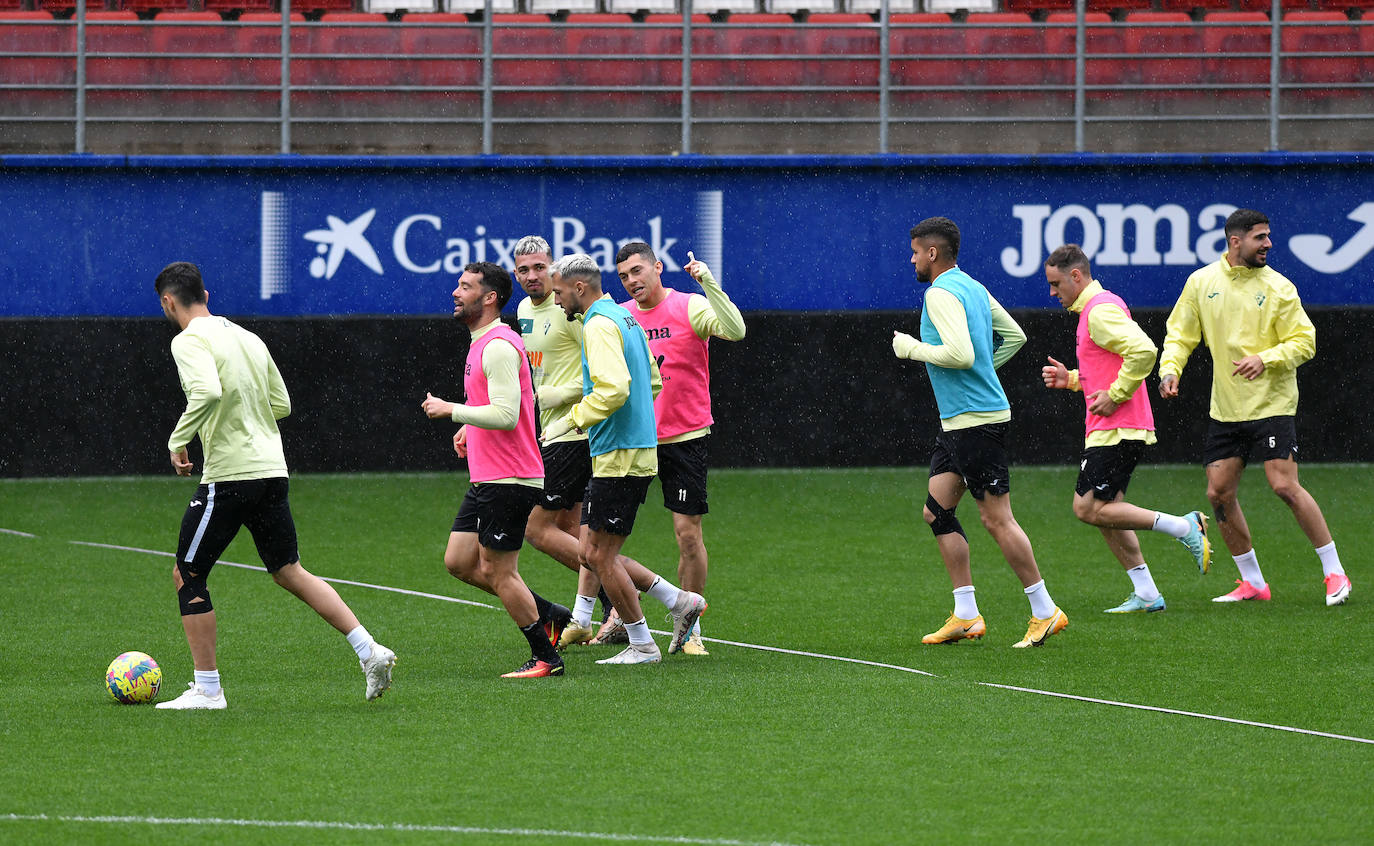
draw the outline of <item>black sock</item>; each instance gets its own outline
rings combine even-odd
[[[598,589],[598,597],[602,604],[603,612],[603,620],[608,618],[614,609],[611,601],[605,592],[604,587]]]
[[[553,603],[543,598],[532,590],[529,591],[535,602],[538,616],[538,620],[541,625],[550,620],[550,613]]]
[[[552,664],[556,664],[562,662],[553,645],[549,640],[541,622],[537,621],[520,629],[527,639],[531,648],[532,656]]]

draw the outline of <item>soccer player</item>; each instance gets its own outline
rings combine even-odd
[[[1010,502],[1009,462],[1004,442],[1011,417],[1009,403],[995,371],[1025,343],[1025,333],[989,292],[956,265],[961,238],[957,225],[946,217],[931,217],[910,229],[911,262],[918,282],[930,285],[924,295],[920,340],[901,332],[894,332],[893,349],[898,358],[925,362],[937,403],[941,426],[932,455],[924,519],[930,526],[954,588],[954,611],[942,627],[921,640],[928,645],[983,637],[987,628],[975,601],[968,541],[954,511],[966,490],[974,496],[982,522],[1021,581],[1033,612],[1026,635],[1014,647],[1039,646],[1069,624],[1066,615],[1053,601],[1038,570],[1031,543],[1013,515]]]
[[[1155,364],[1157,348],[1131,316],[1125,302],[1092,278],[1089,260],[1078,244],[1066,244],[1053,251],[1044,264],[1051,295],[1057,297],[1065,309],[1079,314],[1076,350],[1078,369],[1070,370],[1051,356],[1041,371],[1045,387],[1082,391],[1086,403],[1085,444],[1072,510],[1082,522],[1097,527],[1132,582],[1133,590],[1121,605],[1105,610],[1109,613],[1155,612],[1165,610],[1166,604],[1143,557],[1135,530],[1153,530],[1174,537],[1188,549],[1202,574],[1209,570],[1211,554],[1206,517],[1198,510],[1183,516],[1148,510],[1124,501],[1127,487],[1146,446],[1156,442],[1152,412],[1147,391],[1139,389]]]
[[[701,285],[704,294],[683,293],[662,285],[662,265],[646,242],[634,242],[625,245],[616,253],[617,272],[632,301],[624,304],[644,329],[663,378],[663,390],[655,401],[659,471],[665,507],[671,512],[679,552],[678,579],[684,588],[700,593],[705,589],[708,561],[702,534],[703,515],[707,514],[707,439],[713,423],[710,393],[709,340],[714,337],[729,341],[742,340],[747,331],[741,314],[704,262],[697,261],[691,253],[684,270]],[[706,655],[698,624],[682,647],[684,654]]]
[[[1191,274],[1169,318],[1160,363],[1160,395],[1166,399],[1178,396],[1180,375],[1191,352],[1201,340],[1209,347],[1213,360],[1210,418],[1203,457],[1208,485],[1207,493],[1223,538],[1240,572],[1237,588],[1213,601],[1269,600],[1272,594],[1258,563],[1247,523],[1238,502],[1238,486],[1245,466],[1253,456],[1262,460],[1266,479],[1277,496],[1291,508],[1300,527],[1313,545],[1324,572],[1326,605],[1344,604],[1352,589],[1319,505],[1299,483],[1295,419],[1298,397],[1295,369],[1315,355],[1315,330],[1292,283],[1267,265],[1271,228],[1267,216],[1256,210],[1240,209],[1230,215],[1224,225],[1228,251],[1215,262]]]
[[[456,404],[428,394],[421,407],[431,419],[447,418],[464,425],[455,437],[455,451],[467,457],[471,484],[456,515],[444,557],[445,566],[454,577],[497,596],[528,642],[532,654],[527,662],[502,678],[537,678],[563,675],[564,666],[543,623],[552,604],[535,596],[523,581],[516,566],[532,507],[541,495],[544,471],[535,429],[533,388],[521,337],[500,320],[500,312],[512,294],[511,276],[504,268],[489,262],[477,262],[466,265],[453,292],[454,316],[468,327],[472,338],[464,367],[466,404]]]
[[[663,385],[644,332],[630,312],[602,292],[600,267],[589,255],[578,254],[561,258],[553,268],[552,287],[569,320],[582,319],[584,340],[582,354],[585,394],[566,415],[545,429],[544,440],[551,443],[568,430],[578,429],[588,433],[593,470],[583,509],[582,557],[601,582],[623,620],[630,645],[618,655],[598,662],[604,664],[656,663],[662,659],[642,613],[637,590],[643,590],[669,608],[674,623],[669,653],[678,652],[707,604],[701,594],[676,587],[618,553],[631,532],[637,512],[658,469],[654,400]],[[587,595],[579,594],[578,609],[583,608]]]
[[[516,279],[528,296],[517,305],[517,316],[539,406],[541,430],[567,414],[573,404],[582,398],[581,352],[582,324],[568,319],[551,295],[550,285],[551,251],[544,238],[531,235],[520,239],[513,249]],[[572,430],[541,447],[545,472],[544,491],[529,517],[525,538],[537,549],[580,575],[580,520],[583,496],[591,475],[591,461],[586,434]],[[592,639],[591,608],[585,609],[585,617],[577,607],[569,618],[550,626],[550,633],[559,649]],[[592,586],[593,598],[599,592]]]
[[[305,570],[300,564],[295,527],[288,500],[288,474],[277,421],[291,413],[289,394],[268,349],[258,336],[208,311],[208,297],[199,268],[188,262],[172,262],[159,273],[154,284],[165,315],[181,329],[170,345],[188,403],[168,441],[171,463],[178,476],[189,476],[193,469],[186,447],[194,436],[200,436],[205,464],[200,483],[183,517],[173,573],[183,626],[194,663],[194,680],[180,696],[155,707],[174,710],[224,709],[227,704],[216,662],[216,619],[207,586],[208,573],[240,529],[247,526],[263,563],[275,581],[303,601],[343,634],[357,655],[366,679],[366,700],[376,700],[391,684],[395,653],[376,642],[330,584]]]

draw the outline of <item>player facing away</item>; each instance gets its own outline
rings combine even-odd
[[[375,642],[332,586],[301,567],[294,523],[288,500],[288,473],[277,423],[291,411],[289,393],[268,349],[258,336],[208,311],[208,297],[199,269],[189,262],[174,262],[160,272],[154,283],[165,315],[181,329],[170,345],[188,403],[168,441],[171,462],[178,476],[189,476],[193,469],[186,447],[198,434],[205,462],[200,483],[183,516],[173,574],[183,626],[194,663],[194,680],[178,698],[157,704],[156,708],[176,710],[224,709],[227,704],[216,662],[216,618],[206,582],[211,569],[241,527],[248,527],[262,561],[276,582],[303,601],[343,634],[357,655],[366,679],[366,700],[376,700],[391,684],[395,652]]]
[[[1237,500],[1242,471],[1253,456],[1262,460],[1266,479],[1277,496],[1288,505],[1314,548],[1324,572],[1326,605],[1344,604],[1352,588],[1319,505],[1299,482],[1295,417],[1298,400],[1296,369],[1315,355],[1315,330],[1291,281],[1267,265],[1271,228],[1267,216],[1256,210],[1238,209],[1223,224],[1228,251],[1215,262],[1191,274],[1169,318],[1160,363],[1160,395],[1167,399],[1178,395],[1180,377],[1189,355],[1201,340],[1209,347],[1213,360],[1209,422],[1203,458],[1207,480],[1207,494],[1224,541],[1240,572],[1237,588],[1213,601],[1269,600],[1272,592],[1260,569],[1246,520]]]
[[[529,361],[542,430],[565,415],[582,396],[581,350],[582,323],[568,320],[552,295],[550,284],[551,256],[549,245],[541,236],[523,236],[513,248],[515,278],[528,296],[516,306],[521,338]],[[591,476],[591,461],[586,434],[572,430],[540,447],[545,471],[543,493],[530,514],[525,536],[532,546],[575,572],[580,574],[580,521],[583,495]],[[584,625],[567,626],[573,616],[550,625],[550,636],[559,647],[591,639],[590,608]]]
[[[1134,588],[1123,602],[1106,613],[1156,612],[1166,610],[1165,602],[1142,555],[1136,530],[1153,530],[1174,537],[1187,548],[1202,574],[1210,568],[1211,548],[1206,533],[1206,517],[1198,510],[1183,516],[1148,510],[1125,501],[1126,488],[1146,446],[1156,442],[1153,417],[1148,395],[1140,386],[1155,364],[1157,348],[1132,317],[1124,301],[1093,279],[1088,257],[1078,244],[1066,244],[1051,252],[1044,267],[1051,294],[1068,310],[1079,314],[1076,338],[1077,369],[1069,370],[1052,356],[1041,370],[1045,387],[1082,391],[1086,405],[1085,444],[1072,509],[1080,521],[1098,527],[1109,549],[1122,565]]]
[[[923,637],[922,643],[935,644],[983,637],[987,627],[975,600],[968,540],[954,512],[965,491],[972,493],[982,522],[1021,581],[1033,612],[1026,635],[1014,647],[1038,646],[1069,624],[1066,615],[1053,601],[1038,570],[1031,543],[1013,515],[1010,502],[1009,462],[1005,442],[1011,416],[1010,406],[995,371],[1025,343],[1025,333],[989,292],[956,265],[961,240],[958,226],[946,217],[924,219],[910,230],[911,261],[918,281],[931,286],[924,292],[920,340],[901,332],[894,332],[893,349],[898,358],[925,362],[942,422],[932,455],[924,519],[931,527],[954,589],[954,611],[941,628]]]
[[[512,294],[511,275],[503,268],[487,261],[467,264],[452,294],[455,317],[466,325],[472,336],[464,367],[465,404],[456,404],[428,394],[421,407],[431,419],[448,418],[462,425],[454,440],[455,452],[467,458],[471,483],[454,521],[443,559],[448,572],[458,579],[497,596],[530,645],[529,661],[502,678],[537,678],[563,675],[564,667],[544,626],[554,613],[553,604],[536,596],[523,582],[517,566],[529,516],[543,489],[543,467],[535,429],[533,387],[520,336],[500,319],[501,310]]]
[[[616,254],[617,273],[632,300],[623,304],[646,331],[651,352],[660,369],[664,388],[654,402],[657,425],[659,474],[665,507],[671,512],[679,553],[678,578],[683,588],[700,593],[705,590],[708,561],[702,533],[703,516],[707,513],[708,436],[713,423],[710,389],[709,340],[714,337],[729,341],[743,340],[746,330],[742,315],[705,263],[696,260],[691,252],[685,270],[702,288],[704,294],[680,292],[662,285],[662,265],[646,242],[634,242],[624,245]],[[706,655],[698,623],[682,649],[685,654]]]
[[[597,663],[610,664],[654,663],[661,660],[660,650],[652,638],[640,605],[638,590],[644,591],[668,607],[674,624],[669,653],[678,652],[708,604],[699,593],[678,588],[618,553],[631,532],[640,505],[658,468],[654,399],[661,389],[661,379],[644,332],[630,312],[602,292],[600,267],[589,255],[577,254],[560,259],[553,268],[552,287],[569,320],[581,319],[583,326],[583,398],[544,431],[545,442],[555,441],[562,433],[576,428],[588,433],[593,469],[583,509],[582,555],[589,569],[595,574],[624,621],[629,643],[625,651]],[[590,596],[581,582],[575,615],[584,611],[589,615]]]

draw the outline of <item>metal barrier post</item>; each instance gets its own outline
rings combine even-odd
[[[280,54],[281,85],[280,90],[280,153],[289,154],[292,149],[291,128],[290,77],[291,37],[290,14],[290,0],[281,0],[281,12],[282,16]]]
[[[886,155],[889,151],[890,85],[889,81],[890,65],[890,52],[889,35],[890,29],[889,0],[880,0],[880,47],[879,110],[879,152]]]
[[[493,97],[492,88],[494,76],[493,71],[493,33],[493,0],[485,0],[483,23],[483,87],[482,110],[482,154],[487,155],[493,154]]]
[[[683,0],[682,6],[683,12],[681,101],[681,128],[680,151],[683,155],[691,152],[692,139],[691,135],[692,113],[691,95],[692,49],[692,23],[693,5],[692,0]]]
[[[77,21],[75,115],[75,153],[82,153],[86,151],[86,33],[85,27],[86,19],[86,0],[77,0],[76,17]]]
[[[1077,0],[1076,5],[1075,87],[1074,94],[1074,152],[1085,152],[1086,80],[1086,0]]]
[[[1281,10],[1281,0],[1273,0],[1271,7],[1270,66],[1269,138],[1268,151],[1277,151],[1279,147],[1279,138],[1280,88],[1279,84],[1280,64],[1279,56],[1281,44],[1280,22]]]

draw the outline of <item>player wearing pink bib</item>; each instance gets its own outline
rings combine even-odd
[[[702,534],[702,519],[707,510],[707,436],[713,423],[710,394],[709,340],[714,337],[737,342],[747,333],[742,315],[704,263],[693,258],[683,269],[702,286],[704,294],[683,293],[664,286],[661,279],[663,266],[646,242],[633,242],[621,247],[616,256],[617,274],[633,301],[625,304],[647,334],[652,355],[658,363],[664,387],[655,402],[660,480],[666,508],[671,512],[680,555],[678,573],[683,590],[704,592],[708,562]],[[681,650],[687,654],[706,655],[698,624]]]
[[[1206,533],[1207,518],[1199,511],[1180,516],[1151,511],[1125,502],[1124,496],[1132,474],[1147,445],[1155,442],[1154,423],[1148,393],[1139,388],[1155,363],[1156,347],[1132,318],[1125,302],[1092,278],[1088,257],[1077,244],[1067,244],[1053,251],[1044,266],[1051,292],[1067,310],[1079,313],[1076,349],[1079,368],[1072,371],[1050,356],[1041,374],[1046,387],[1082,391],[1086,403],[1085,446],[1073,503],[1075,517],[1097,528],[1133,583],[1133,591],[1120,606],[1107,609],[1107,613],[1155,612],[1165,610],[1165,603],[1144,560],[1135,530],[1154,530],[1175,537],[1188,549],[1200,571],[1206,573],[1210,565],[1210,545]]]
[[[444,558],[445,566],[453,576],[497,596],[530,644],[531,658],[505,678],[532,678],[563,675],[564,667],[544,626],[554,605],[532,593],[523,581],[516,567],[529,516],[542,491],[544,470],[535,429],[533,385],[520,336],[500,320],[500,312],[513,293],[510,273],[491,262],[467,264],[453,293],[454,316],[466,324],[473,337],[464,367],[467,404],[455,404],[429,394],[421,406],[430,418],[446,418],[464,424],[453,440],[457,454],[468,458],[471,485],[455,518]]]

